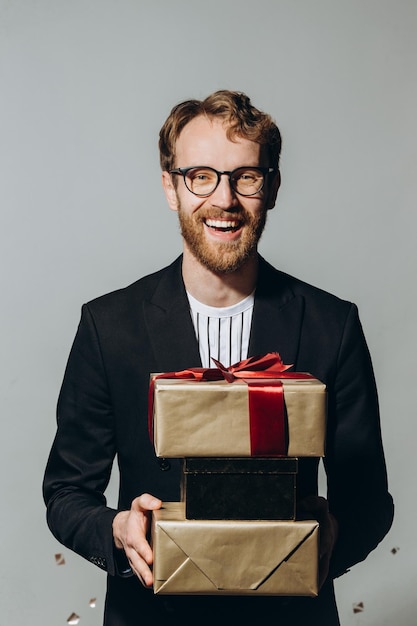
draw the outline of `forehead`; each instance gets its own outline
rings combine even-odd
[[[261,160],[261,146],[257,143],[239,136],[234,136],[231,140],[227,136],[227,127],[222,120],[209,118],[205,116],[198,116],[189,122],[182,130],[177,140],[175,149],[176,157],[176,165],[183,167],[193,165],[208,165],[222,169],[232,169],[241,165],[259,165]]]

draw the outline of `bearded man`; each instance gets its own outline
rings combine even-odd
[[[45,473],[44,488],[48,524],[58,540],[108,573],[104,626],[136,626],[148,619],[157,624],[168,618],[171,624],[225,623],[256,624],[267,610],[270,624],[337,626],[339,622],[332,581],[367,556],[388,532],[393,518],[393,502],[388,490],[376,390],[371,361],[355,305],[275,269],[257,253],[268,211],[274,208],[280,184],[281,135],[271,116],[254,107],[246,94],[222,90],[202,100],[186,100],[173,108],[161,130],[159,142],[163,186],[169,207],[178,213],[184,252],[171,265],[124,288],[98,298],[83,306],[81,319],[68,362],[58,402],[58,426]],[[149,541],[150,514],[165,502],[180,500],[180,461],[156,458],[148,433],[147,418],[149,377],[151,372],[176,371],[192,367],[212,367],[212,356],[227,366],[248,357],[277,351],[285,363],[293,363],[295,371],[308,372],[326,384],[328,400],[325,467],[328,487],[327,499],[317,496],[318,458],[300,458],[297,488],[313,516],[320,520],[320,590],[317,597],[165,596],[153,593],[152,550]],[[108,508],[104,495],[116,455],[120,473],[118,510]]]

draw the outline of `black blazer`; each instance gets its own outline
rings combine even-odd
[[[331,575],[318,598],[184,598],[162,597],[142,588],[135,578],[121,578],[124,561],[113,547],[112,521],[117,511],[108,508],[103,494],[109,481],[113,460],[116,454],[120,472],[119,510],[129,509],[132,500],[141,493],[148,492],[166,501],[179,500],[180,461],[162,462],[156,458],[147,432],[147,395],[150,372],[172,371],[201,365],[197,343],[181,274],[180,256],[172,265],[125,288],[103,296],[83,306],[81,321],[70,354],[58,403],[57,418],[58,426],[45,473],[44,492],[49,527],[59,541],[109,573],[105,623],[109,626],[139,625],[138,612],[153,615],[158,611],[175,623],[175,614],[183,625],[188,615],[194,624],[202,610],[218,621],[232,608],[237,620],[250,624],[250,604],[257,615],[267,607],[272,611],[279,610],[282,624],[297,623],[295,616],[300,612],[300,624],[310,623],[315,610],[318,624],[338,624],[331,580],[368,555],[387,533],[392,523],[393,505],[387,486],[386,470],[381,439],[377,396],[371,362],[359,319],[356,306],[276,270],[261,258],[248,356],[278,351],[285,363],[294,363],[294,371],[309,372],[326,384],[328,392],[328,421],[325,465],[327,474],[329,507],[341,526],[331,565]],[[301,459],[298,489],[303,494],[317,494],[318,459]]]

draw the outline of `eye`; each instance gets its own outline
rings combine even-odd
[[[256,169],[250,168],[244,168],[236,170],[233,177],[235,181],[240,182],[247,184],[255,183],[256,182],[263,177],[262,173]]]
[[[216,176],[215,172],[208,169],[199,168],[195,168],[188,171],[187,176],[194,182],[201,182],[212,181]]]
[[[245,196],[252,196],[258,193],[262,189],[264,181],[264,176],[262,171],[257,168],[247,167],[236,169],[232,177],[234,187],[237,192]]]
[[[239,175],[239,179],[246,182],[252,182],[257,179],[254,173],[244,172],[243,172]]]

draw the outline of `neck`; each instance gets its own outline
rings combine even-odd
[[[224,274],[211,271],[199,262],[185,249],[183,257],[183,263],[182,270],[183,278],[186,289],[194,298],[203,303],[210,306],[221,307],[230,306],[237,303],[252,293],[256,285],[258,270],[258,258],[256,254],[247,260],[243,266],[234,272]]]

